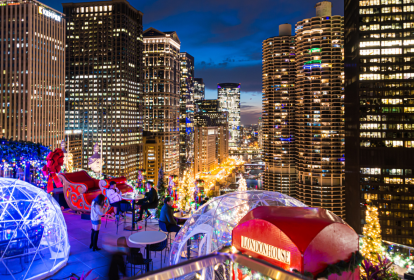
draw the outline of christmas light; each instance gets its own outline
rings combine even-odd
[[[363,256],[367,259],[374,263],[378,263],[378,259],[377,254],[382,255],[382,245],[381,228],[379,223],[378,214],[378,208],[372,205],[371,201],[367,199],[367,203],[366,218],[365,216],[366,223],[363,228],[363,233],[364,237],[362,239],[362,245],[360,251]]]

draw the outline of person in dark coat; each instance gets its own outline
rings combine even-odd
[[[164,201],[164,204],[161,210],[160,216],[159,220],[165,223],[167,227],[168,232],[174,232],[178,233],[181,228],[181,227],[177,225],[177,223],[173,215],[174,211],[173,206],[172,208],[173,202],[173,201],[170,197],[166,197]]]
[[[147,215],[147,220],[151,215],[151,214],[148,209],[152,209],[157,208],[158,204],[158,194],[156,188],[157,187],[152,186],[149,192],[146,193],[144,198],[140,200],[138,200],[138,205],[140,205],[140,208],[138,221],[139,221],[143,220],[143,214],[144,210],[146,211]]]

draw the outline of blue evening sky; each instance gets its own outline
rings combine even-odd
[[[207,88],[206,93],[206,98],[211,99],[217,98],[217,83],[229,82],[241,83],[241,104],[242,124],[249,124],[256,123],[261,115],[261,57],[262,41],[267,38],[277,36],[279,24],[288,23],[294,25],[299,20],[315,16],[314,5],[320,1],[314,0],[160,0],[135,0],[129,2],[137,9],[144,13],[143,21],[145,29],[153,27],[161,31],[176,31],[181,41],[181,51],[186,51],[195,58],[195,77],[204,79]],[[333,8],[333,15],[343,15],[344,5],[344,0],[331,0]],[[39,0],[57,10],[62,11],[61,3],[68,2],[90,2],[86,1]]]

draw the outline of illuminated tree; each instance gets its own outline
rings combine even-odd
[[[189,210],[191,207],[191,203],[194,202],[194,191],[195,187],[194,183],[191,179],[191,176],[189,172],[185,171],[183,179],[180,183],[178,187],[178,191],[179,199],[178,203],[179,207],[183,210]]]
[[[364,237],[362,239],[361,254],[367,259],[374,263],[378,263],[378,259],[377,254],[383,254],[381,249],[382,243],[381,230],[378,217],[378,208],[372,205],[372,204],[368,198],[367,203],[366,218],[366,224],[364,225],[363,232]]]
[[[241,175],[241,178],[239,180],[239,184],[238,191],[247,191],[247,186],[246,181],[243,177],[243,175]]]
[[[166,196],[166,192],[167,190],[165,184],[164,177],[164,173],[162,165],[161,167],[158,174],[158,183],[157,187],[159,199],[159,201],[156,213],[156,217],[159,218],[160,216],[161,210],[164,204],[164,200]]]

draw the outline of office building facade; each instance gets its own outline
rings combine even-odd
[[[379,207],[379,217],[383,239],[406,245],[413,245],[413,222],[414,210],[413,206],[414,162],[414,134],[412,130],[414,126],[414,6],[414,0],[351,1],[345,0],[345,113],[346,135],[345,143],[346,173],[346,192],[347,198],[346,211],[348,224],[361,234],[365,220],[365,203],[369,200]]]
[[[265,169],[263,177],[264,187],[267,190],[280,192],[292,196],[296,196],[297,173],[296,164],[297,158],[295,137],[296,127],[296,98],[295,85],[296,75],[295,52],[295,37],[291,35],[292,29],[290,24],[283,24],[279,26],[279,36],[269,38],[263,41],[262,47],[263,49],[262,79],[263,91],[262,103],[263,111],[262,116],[263,128],[263,159],[265,163]]]
[[[0,7],[0,36],[3,42],[0,46],[0,56],[2,63],[0,63],[0,128],[3,137],[17,141],[28,141],[42,144],[53,149],[60,147],[60,143],[64,138],[64,132],[65,68],[64,70],[66,28],[65,19],[63,14],[39,2],[38,1],[4,1]]]
[[[180,176],[184,175],[184,171],[190,168],[194,159],[193,157],[194,147],[194,71],[194,58],[186,52],[181,52],[180,55],[180,142],[179,146],[180,160]]]
[[[202,78],[194,78],[194,100],[201,100],[205,99],[205,85]]]
[[[66,140],[65,138],[66,146],[66,151],[72,154],[72,158],[73,168],[74,171],[81,170],[83,169],[83,131],[81,130],[65,130]]]
[[[224,112],[228,112],[229,132],[230,130],[229,148],[235,148],[239,145],[240,139],[240,122],[241,118],[240,111],[240,91],[241,85],[236,83],[219,83],[218,86],[218,96],[220,111]]]
[[[196,132],[197,127],[213,127],[217,130],[216,149],[216,155],[218,164],[222,164],[228,159],[229,155],[229,137],[228,112],[220,112],[219,100],[197,100],[196,103],[196,111],[194,119],[194,126]],[[195,150],[195,161],[197,160],[196,149]],[[201,171],[196,166],[196,170]]]
[[[66,130],[79,129],[83,131],[84,141],[83,164],[86,168],[88,159],[93,153],[93,146],[102,141],[103,173],[115,176],[125,176],[132,179],[137,177],[140,159],[142,155],[142,117],[140,113],[140,100],[142,93],[142,13],[134,8],[125,0],[78,3],[63,3],[63,9],[67,19],[66,90]]]
[[[144,125],[144,131],[148,131],[153,133],[160,137],[163,144],[163,152],[161,162],[166,175],[179,175],[179,143],[180,139],[179,124],[180,96],[180,40],[175,32],[162,32],[153,28],[148,28],[144,33],[144,92],[143,107],[144,117],[143,121]]]

